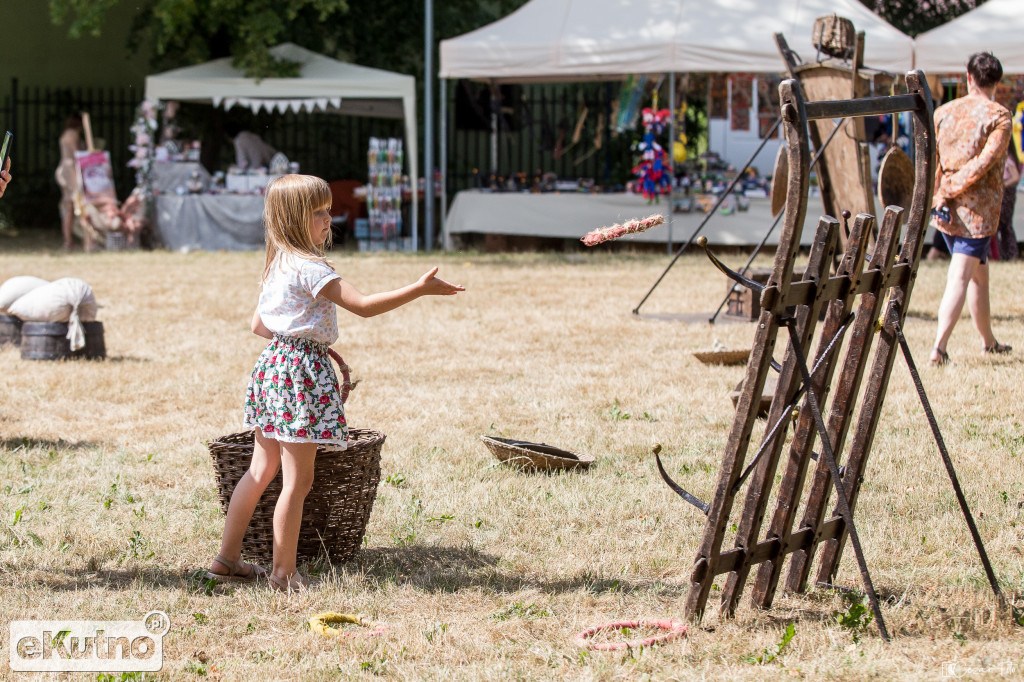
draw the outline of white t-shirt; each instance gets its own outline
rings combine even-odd
[[[236,165],[243,168],[267,167],[277,150],[266,143],[256,134],[248,131],[242,131],[233,139],[236,156]]]
[[[258,310],[264,325],[275,334],[305,338],[328,344],[334,343],[339,337],[335,303],[316,295],[332,280],[341,277],[326,264],[290,254],[279,254],[272,266],[259,297]]]

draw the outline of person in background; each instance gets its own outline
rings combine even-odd
[[[997,230],[990,249],[990,255],[993,260],[1016,260],[1019,256],[1019,250],[1013,225],[1013,218],[1015,207],[1017,188],[1021,178],[1020,165],[1016,152],[1011,145],[1003,171],[1003,180],[1004,184],[1000,216]]]
[[[85,142],[82,137],[83,123],[82,115],[78,112],[73,112],[67,117],[64,129],[59,139],[60,161],[55,173],[55,179],[61,190],[61,199],[59,204],[64,250],[73,249],[73,230],[75,218],[74,199],[78,184],[75,162],[75,152],[85,150]],[[87,230],[84,237],[84,250],[91,250],[91,238]]]
[[[12,177],[10,173],[11,161],[10,156],[6,161],[4,169],[0,173],[0,197],[4,196],[8,183],[11,181]]]
[[[930,360],[932,364],[943,365],[949,362],[946,345],[966,300],[976,329],[982,337],[984,354],[1008,353],[1012,348],[995,340],[991,325],[988,256],[990,239],[997,229],[1003,193],[1003,170],[1011,134],[1010,112],[994,101],[995,88],[1004,74],[999,60],[990,53],[976,53],[969,58],[967,66],[968,94],[941,106],[935,112],[937,166],[931,225],[942,234],[951,254],[946,286],[938,311],[938,327]]]
[[[266,143],[255,133],[242,129],[236,124],[230,122],[224,126],[226,134],[233,142],[236,160],[235,165],[242,169],[264,168],[268,167],[272,158],[277,152],[273,147]]]

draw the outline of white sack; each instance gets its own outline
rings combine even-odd
[[[0,311],[7,312],[9,306],[18,299],[31,291],[49,283],[47,280],[32,276],[15,276],[0,284]]]
[[[24,321],[43,322],[68,322],[69,349],[73,352],[85,347],[85,336],[82,322],[95,320],[98,306],[91,286],[79,278],[63,278],[36,289],[21,297],[10,306],[9,313],[18,317]]]

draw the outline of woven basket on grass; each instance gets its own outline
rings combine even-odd
[[[700,351],[695,351],[693,354],[698,360],[705,364],[711,364],[730,365],[743,364],[748,361],[751,350],[746,348],[745,350]]]
[[[586,469],[595,461],[594,457],[565,450],[548,445],[488,436],[480,436],[484,443],[497,459],[507,464],[528,470],[555,470]]]
[[[380,452],[386,436],[378,431],[364,429],[350,429],[347,450],[318,443],[313,485],[305,500],[297,553],[297,561],[311,561],[323,555],[333,562],[344,561],[354,556],[360,548],[375,498],[380,477]],[[218,438],[209,442],[209,449],[216,472],[219,497],[222,509],[226,513],[233,490],[248,468],[253,453],[254,432],[250,430]],[[262,496],[243,539],[243,555],[247,560],[268,566],[272,563],[273,545],[273,513],[282,487],[280,471]]]

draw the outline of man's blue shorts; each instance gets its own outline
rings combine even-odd
[[[956,237],[940,232],[951,254],[958,253],[973,257],[978,258],[982,264],[987,262],[991,237],[976,238],[972,238],[956,236]]]

